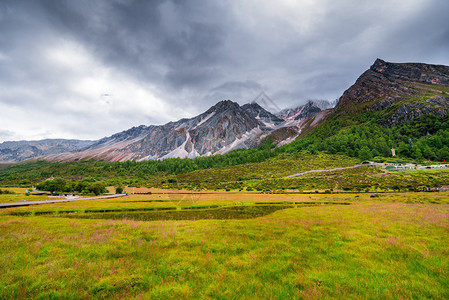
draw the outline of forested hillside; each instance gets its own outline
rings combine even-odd
[[[401,125],[388,128],[379,125],[373,121],[345,127],[342,121],[336,120],[330,120],[325,124],[314,132],[303,138],[296,141],[284,148],[286,152],[292,152],[306,150],[311,153],[315,153],[322,151],[332,154],[343,154],[354,157],[358,157],[362,160],[370,160],[376,157],[391,157],[392,153],[391,149],[394,148],[396,155],[400,158],[408,158],[418,160],[444,161],[449,160],[449,121],[448,117],[439,117],[429,114],[419,117]]]
[[[170,158],[158,160],[114,162],[96,161],[78,161],[62,163],[38,161],[22,163],[5,167],[0,169],[0,184],[5,185],[31,185],[50,177],[64,178],[72,188],[81,181],[93,183],[99,180],[118,185],[126,180],[126,184],[162,184],[163,178],[181,174],[189,174],[195,171],[210,169],[215,172],[221,168],[265,162],[276,165],[277,161],[286,160],[292,162],[308,155],[321,153],[345,155],[351,163],[362,160],[391,161],[445,161],[449,159],[449,119],[448,115],[449,67],[423,64],[399,64],[376,60],[372,67],[361,75],[354,85],[343,94],[337,105],[323,122],[307,128],[296,141],[282,147],[275,147],[272,138],[266,138],[258,148],[237,150],[221,155],[198,157],[193,159]],[[263,172],[264,168],[255,168],[238,171],[241,178],[250,178],[255,172]],[[288,168],[293,162],[278,168]],[[255,178],[262,178],[261,174],[256,174]],[[235,181],[236,176],[228,177]],[[276,171],[277,176],[284,173]],[[88,183],[80,185],[87,187]]]

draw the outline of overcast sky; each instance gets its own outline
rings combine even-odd
[[[336,100],[378,57],[391,62],[421,62],[449,65],[449,1],[445,0],[276,0],[215,0],[147,0],[75,0],[0,0],[0,142],[10,140],[57,138],[97,139],[139,125],[163,124],[184,117],[191,117],[203,112],[220,100],[229,99],[242,104],[250,102],[263,90],[282,108],[291,107],[312,99]]]

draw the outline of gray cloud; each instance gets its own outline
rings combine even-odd
[[[231,99],[242,104],[253,99],[263,90],[282,108],[302,103],[309,99],[337,99],[377,57],[396,62],[415,61],[449,65],[449,20],[446,15],[449,10],[449,2],[440,0],[389,1],[323,0],[309,2],[280,0],[275,2],[263,1],[176,1],[164,0],[144,1],[102,0],[98,1],[38,0],[5,0],[0,3],[0,108],[3,113],[1,124],[0,140],[30,138],[59,137],[94,139],[141,124],[160,124],[183,117],[188,117],[201,112],[222,99]]]
[[[241,101],[250,102],[264,89],[262,85],[257,82],[249,80],[244,81],[234,81],[226,82],[210,90],[209,93],[203,98],[206,103],[208,99],[238,99]]]
[[[14,136],[14,132],[8,130],[4,130],[0,129],[0,139],[1,141],[5,141],[9,139]]]

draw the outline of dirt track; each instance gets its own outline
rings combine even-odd
[[[375,165],[376,166],[381,166],[381,164],[370,164],[372,165],[364,164],[360,164],[356,165],[347,167],[342,167],[324,170],[311,170],[300,173],[295,174],[284,177],[285,178],[290,178],[299,176],[304,175],[310,173],[326,172],[330,172],[339,170],[350,169],[361,167],[366,167]]]

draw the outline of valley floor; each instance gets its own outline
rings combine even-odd
[[[388,298],[449,298],[449,193],[386,193],[370,199],[370,194],[267,194],[245,193],[175,193],[161,190],[150,195],[130,195],[124,198],[81,201],[4,209],[0,210],[0,298],[192,298]]]

